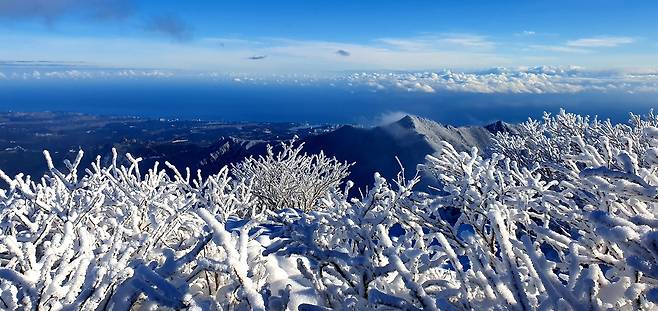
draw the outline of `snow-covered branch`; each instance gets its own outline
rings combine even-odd
[[[419,178],[405,179],[403,172],[394,181],[375,174],[372,187],[363,195],[351,194],[352,182],[344,182],[350,166],[323,155],[306,155],[294,142],[284,143],[278,155],[272,147],[264,157],[250,159],[205,178],[199,173],[179,169],[168,163],[143,171],[141,158],[129,155],[121,162],[116,152],[104,167],[99,156],[84,172],[79,166],[84,153],[80,152],[73,161],[65,161],[65,170],[57,169],[49,153],[44,151],[49,173],[38,180],[21,174],[11,177],[0,171],[0,178],[8,185],[0,194],[0,309],[104,310],[155,309],[232,310],[326,310],[330,309],[475,310],[648,310],[658,307],[658,117],[632,117],[630,125],[619,125],[562,112],[556,116],[525,122],[516,134],[500,134],[496,139],[496,153],[484,159],[476,149],[461,153],[446,142],[418,168],[442,185],[428,194],[414,190]]]

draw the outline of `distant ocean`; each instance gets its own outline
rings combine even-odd
[[[609,118],[616,122],[626,122],[630,111],[643,114],[658,106],[658,97],[654,94],[602,93],[552,94],[487,94],[440,92],[430,94],[400,91],[383,91],[377,92],[364,88],[350,88],[325,85],[263,85],[205,81],[153,80],[144,81],[138,80],[98,81],[94,80],[64,81],[3,81],[0,85],[0,111],[62,111],[106,115],[124,115],[158,118],[198,119],[228,121],[253,121],[270,122],[287,121],[321,123],[340,123],[375,124],[386,117],[409,113],[429,118],[446,124],[459,125],[483,124],[499,120],[510,122],[524,121],[529,117],[540,118],[543,111],[556,112],[562,107],[569,111]]]

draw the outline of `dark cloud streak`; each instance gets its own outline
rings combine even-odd
[[[79,15],[86,18],[97,19],[114,19],[123,18],[132,15],[134,10],[134,0],[0,0],[0,19],[9,20],[22,20],[29,19],[40,20],[47,23],[52,23],[63,16],[72,15]]]
[[[174,15],[163,15],[151,18],[147,23],[145,28],[150,31],[164,35],[168,36],[177,41],[187,41],[193,38],[193,32],[192,27],[180,18]]]
[[[341,56],[347,57],[351,55],[351,53],[345,50],[340,49],[336,51],[336,55],[337,54]]]
[[[117,20],[135,17],[137,0],[0,0],[0,22],[31,20],[45,23],[49,25],[55,24],[60,18],[72,16],[78,18],[95,21],[108,20]],[[192,38],[193,34],[192,27],[186,23],[179,17],[175,15],[156,15],[144,20],[141,25],[141,29],[167,36],[177,41],[186,41]],[[141,24],[135,23],[137,28]]]

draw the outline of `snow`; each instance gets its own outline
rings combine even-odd
[[[290,299],[287,306],[292,310],[296,310],[300,304],[307,304],[316,305],[318,302],[312,289],[309,281],[303,277],[297,267],[297,260],[302,257],[296,256],[292,256],[288,257],[271,254],[265,257],[266,262],[265,265],[268,272],[267,281],[270,285],[271,292],[277,292],[286,288],[286,286],[290,286]],[[271,245],[271,241],[268,236],[262,236],[258,242],[264,247]]]
[[[48,173],[37,180],[20,174],[11,178],[0,170],[0,178],[8,184],[0,196],[0,308],[71,310],[85,309],[298,310],[352,309],[461,310],[609,309],[620,310],[655,309],[658,298],[658,172],[655,156],[658,116],[632,116],[630,124],[617,125],[563,112],[521,124],[516,133],[502,132],[493,137],[494,154],[489,155],[465,145],[478,142],[477,135],[449,136],[429,120],[411,117],[396,125],[414,127],[438,148],[419,169],[443,186],[432,194],[414,190],[420,177],[407,179],[403,172],[391,181],[375,173],[373,185],[361,194],[351,193],[353,183],[344,182],[348,166],[324,155],[308,155],[292,142],[282,144],[282,152],[252,159],[207,177],[167,164],[142,171],[140,158],[127,154],[122,162],[116,152],[107,162],[99,158],[82,173],[80,152],[60,170],[44,150]],[[439,136],[464,144],[459,148]]]

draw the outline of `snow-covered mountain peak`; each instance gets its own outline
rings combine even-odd
[[[397,126],[408,129],[414,129],[418,130],[430,128],[438,126],[442,126],[440,124],[434,121],[417,116],[413,115],[407,115],[399,120],[393,123],[396,127]]]

